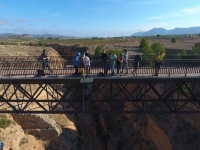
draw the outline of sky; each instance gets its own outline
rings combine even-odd
[[[200,26],[200,0],[0,0],[0,33],[31,34],[29,35],[46,34],[53,34],[77,37],[109,37],[128,36],[136,32],[147,31],[154,28],[164,28],[168,30],[176,28],[195,27]]]

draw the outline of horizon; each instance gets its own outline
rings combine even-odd
[[[196,19],[200,17],[200,5],[199,1],[195,0],[191,2],[186,1],[180,2],[169,0],[170,1],[158,0],[142,0],[138,1],[134,0],[85,0],[84,2],[80,0],[59,0],[59,2],[54,0],[51,1],[43,0],[26,1],[22,3],[11,0],[7,1],[3,0],[0,3],[0,27],[1,33],[27,34],[32,35],[50,34],[75,37],[108,37],[129,36],[138,32],[145,32],[154,28],[163,28],[167,30],[171,30],[175,28],[183,28],[196,27],[200,26],[200,22]]]

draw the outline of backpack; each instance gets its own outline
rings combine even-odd
[[[103,72],[99,72],[98,75],[98,77],[104,77],[105,76]]]

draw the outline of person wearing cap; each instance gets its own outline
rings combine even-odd
[[[82,58],[83,60],[84,67],[86,71],[86,77],[90,76],[89,75],[90,61],[89,57],[84,54]]]
[[[51,69],[49,64],[49,60],[50,56],[49,58],[46,51],[46,49],[44,49],[42,55],[41,53],[42,61],[42,67],[44,71],[46,67],[48,68],[51,73],[53,73],[52,69]]]
[[[123,62],[122,69],[121,73],[123,73],[123,70],[126,66],[126,73],[124,74],[128,74],[128,54],[126,49],[124,49]]]
[[[162,64],[162,59],[163,59],[165,55],[163,51],[161,51],[156,55],[155,56],[155,61],[154,59],[155,67],[155,72],[154,76],[158,76],[160,67]]]
[[[74,61],[73,65],[75,69],[75,74],[74,72],[73,76],[78,76],[78,67],[80,62],[79,58],[81,55],[80,51],[79,53],[78,51],[75,57],[74,56]]]

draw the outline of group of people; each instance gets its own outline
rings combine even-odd
[[[85,51],[82,57],[83,62],[85,71],[86,71],[86,77],[88,77],[90,73],[90,67],[92,62],[91,60],[91,56],[88,49],[87,51],[86,49],[86,53]],[[73,65],[75,69],[75,74],[74,72],[73,76],[78,76],[78,68],[80,64],[80,60],[81,54],[80,52],[77,52],[76,56],[74,57],[74,61]]]
[[[114,74],[115,63],[116,63],[117,71],[118,76],[119,74],[124,72],[123,71],[126,67],[126,74],[128,74],[128,54],[126,49],[125,48],[123,56],[120,52],[119,56],[115,56],[117,55],[113,52],[110,56],[110,61],[111,75],[115,75]],[[104,74],[107,75],[108,71],[108,56],[105,50],[104,50],[102,54],[102,58],[104,69]],[[122,65],[122,69],[120,72],[121,67]]]
[[[110,55],[110,61],[111,75],[114,75],[115,65],[116,62],[117,74],[119,77],[119,74],[123,73],[123,71],[126,67],[126,71],[125,74],[128,74],[128,54],[126,48],[124,51],[124,54],[120,53],[119,56],[116,56],[114,52]],[[158,76],[159,70],[162,63],[162,59],[163,59],[165,55],[163,51],[161,51],[157,54],[156,54],[154,59],[155,72],[154,76]],[[139,62],[141,61],[141,56],[137,54],[136,56],[135,54],[133,65],[134,69],[132,73],[135,77],[137,74],[137,70],[139,66]],[[102,54],[102,58],[104,69],[104,74],[107,75],[108,71],[108,56],[105,50],[104,50]],[[121,71],[119,70],[122,69]]]
[[[103,50],[102,56],[101,58],[103,62],[104,71],[104,75],[108,75],[108,65],[109,67],[108,59],[110,59],[110,63],[111,75],[113,76],[115,73],[115,64],[117,69],[117,74],[118,76],[122,73],[125,68],[126,70],[125,74],[128,74],[128,53],[126,49],[124,49],[124,53],[122,54],[121,52],[117,57],[116,54],[113,52],[109,57],[105,50]],[[87,48],[86,52],[83,53],[82,58],[83,63],[85,72],[86,73],[86,77],[88,77],[90,73],[90,69],[92,61],[91,60],[91,56],[89,51]],[[156,53],[154,60],[155,72],[154,76],[158,76],[160,67],[162,64],[162,59],[164,58],[165,54],[163,51],[160,51],[157,55]],[[42,55],[41,54],[43,64],[42,66],[44,70],[47,67],[52,74],[53,72],[51,68],[50,69],[49,61],[49,57],[47,54],[46,50],[44,48]],[[79,52],[78,51],[75,57],[74,56],[74,61],[73,65],[75,69],[75,74],[74,72],[73,76],[78,76],[78,68],[80,64],[81,60],[80,61],[81,53]],[[141,57],[137,54],[136,56],[135,54],[133,65],[134,69],[132,73],[136,76],[137,74],[137,70],[139,66],[139,62],[141,61]]]

